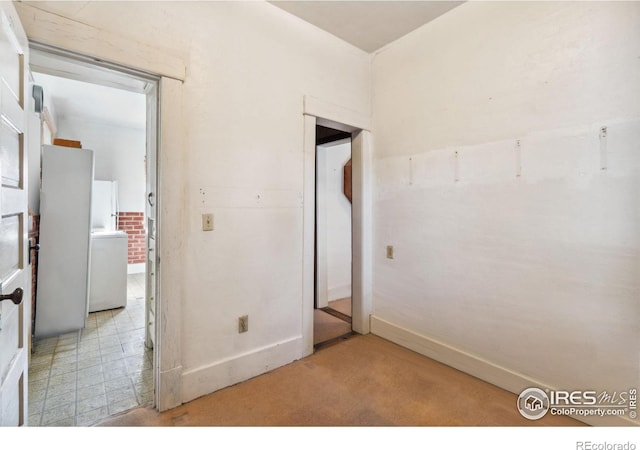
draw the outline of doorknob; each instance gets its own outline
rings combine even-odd
[[[6,295],[0,295],[0,301],[6,300],[10,300],[16,305],[20,304],[22,300],[23,294],[23,289],[21,288],[16,288],[13,292],[13,293]]]
[[[151,193],[148,194],[148,202],[151,207],[155,206],[154,205],[152,201],[153,195],[154,195],[152,191]]]

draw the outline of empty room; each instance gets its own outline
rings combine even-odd
[[[0,339],[15,348],[0,359],[2,424],[30,426],[29,417],[52,417],[44,426],[417,426],[602,427],[637,429],[636,396],[640,381],[640,211],[637,201],[640,184],[640,2],[399,1],[130,1],[2,1],[3,31],[3,110],[0,284],[2,299]],[[153,389],[140,407],[78,423],[75,411],[111,397],[109,365],[95,357],[95,399],[69,398],[65,409],[56,410],[43,391],[38,402],[29,400],[29,363],[44,338],[52,351],[78,351],[86,327],[39,334],[30,318],[45,308],[32,284],[30,232],[38,225],[27,199],[44,188],[27,160],[41,156],[41,119],[32,74],[38,71],[30,52],[77,63],[80,76],[111,72],[136,80],[147,102],[146,158],[139,168],[151,179],[137,200],[151,214],[143,225],[146,238],[144,310],[156,312],[145,339],[154,341],[148,369],[153,372]],[[328,270],[323,238],[338,231],[346,260]],[[337,218],[317,183],[332,179],[331,193],[345,210],[342,225],[325,228]],[[320,130],[334,130],[348,150],[329,164],[338,146],[318,146]],[[341,282],[327,299],[346,301],[348,315],[327,307],[326,271]],[[320,305],[340,330],[318,344]],[[96,75],[92,82],[109,86],[113,77]],[[78,374],[64,378],[69,383],[86,383]],[[41,296],[43,302],[64,294]]]

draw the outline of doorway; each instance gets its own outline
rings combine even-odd
[[[305,95],[303,105],[304,190],[303,197],[303,224],[302,339],[301,356],[311,355],[314,351],[315,273],[315,248],[316,220],[315,216],[316,176],[316,126],[319,125],[349,133],[351,137],[351,151],[352,195],[351,210],[352,237],[351,290],[352,320],[351,327],[352,331],[361,334],[369,334],[372,297],[371,281],[372,273],[372,231],[370,225],[372,221],[372,190],[371,186],[372,170],[371,122],[369,117],[352,110]]]
[[[86,324],[80,330],[49,336],[38,336],[38,300],[36,291],[34,341],[29,372],[29,425],[34,426],[87,426],[107,417],[138,406],[153,406],[155,398],[155,371],[157,356],[155,350],[155,272],[150,267],[149,249],[155,247],[155,208],[157,108],[157,80],[145,74],[99,65],[76,56],[35,44],[31,49],[30,67],[34,84],[43,88],[45,109],[41,112],[40,140],[29,150],[36,155],[30,176],[36,179],[29,186],[38,186],[44,168],[40,163],[42,152],[40,144],[61,146],[75,141],[79,151],[90,148],[95,154],[90,267],[90,276]],[[109,261],[101,272],[99,258],[106,241],[105,236],[125,239],[124,297],[110,294],[118,290],[108,279],[116,270]],[[94,195],[102,190],[109,193],[109,208],[102,223],[96,219],[98,200]],[[95,297],[108,291],[107,304],[98,304]]]
[[[318,349],[352,336],[352,290],[352,270],[351,239],[352,232],[351,191],[351,133],[317,124],[316,128],[315,227],[315,281],[314,310],[314,348]]]

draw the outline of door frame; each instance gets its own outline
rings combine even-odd
[[[147,173],[145,181],[145,203],[144,220],[153,219],[153,223],[157,223],[157,210],[154,208],[150,210],[146,207],[146,196],[150,195],[157,196],[158,176],[157,164],[159,148],[158,144],[159,114],[158,110],[160,77],[138,72],[131,68],[120,68],[113,65],[94,61],[93,59],[44,44],[30,43],[30,51],[46,55],[45,63],[41,65],[36,64],[36,68],[57,77],[71,79],[129,90],[145,95],[147,104],[145,132],[146,136],[145,153],[145,169],[153,174]],[[154,347],[153,353],[154,387],[158,381],[157,372],[157,353]],[[147,266],[145,272],[147,291],[149,288],[150,270]],[[148,327],[148,312],[149,306],[145,304],[145,329]],[[154,324],[154,328],[151,332],[155,342],[158,331]],[[145,301],[148,301],[149,292],[145,292]],[[160,243],[158,238],[154,247],[159,247]],[[154,299],[157,287],[153,285]],[[149,254],[148,239],[147,237],[147,253]],[[30,63],[29,72],[34,65]],[[159,275],[152,279],[158,281]],[[145,330],[145,339],[147,339],[147,331]],[[157,264],[154,258],[153,267]],[[145,259],[149,262],[149,255]]]
[[[313,319],[315,284],[315,249],[316,147],[316,124],[352,133],[351,153],[352,157],[352,330],[358,333],[367,335],[370,331],[369,318],[372,312],[372,257],[371,253],[372,233],[372,160],[371,121],[369,117],[341,106],[328,103],[313,97],[305,96],[303,101],[304,165],[303,214],[302,346],[302,355],[306,356],[313,353]]]
[[[182,404],[182,339],[182,300],[183,242],[185,223],[185,194],[181,188],[185,182],[182,146],[183,135],[182,86],[186,73],[186,65],[182,58],[145,43],[130,39],[105,29],[99,29],[34,7],[23,2],[14,4],[22,20],[22,24],[30,41],[60,49],[100,63],[149,74],[159,78],[157,143],[157,205],[156,232],[158,237],[156,255],[156,357],[154,361],[156,410],[164,411]]]

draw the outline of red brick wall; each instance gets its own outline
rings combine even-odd
[[[145,249],[146,247],[146,239],[144,225],[144,212],[119,212],[118,219],[118,229],[126,232],[128,236],[128,264],[143,263],[146,261]]]

